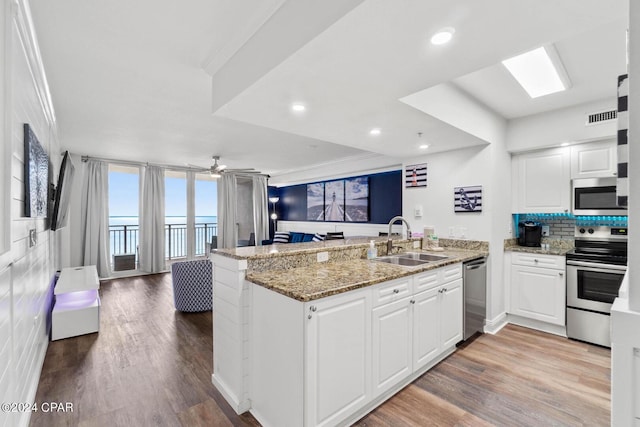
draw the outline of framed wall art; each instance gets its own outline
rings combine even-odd
[[[324,183],[319,183],[307,184],[307,221],[324,221]]]
[[[465,187],[454,187],[454,212],[482,212],[482,186],[467,186]]]
[[[353,178],[345,179],[345,217],[347,222],[367,222],[369,219],[369,181],[368,177],[359,177]]]
[[[25,193],[24,212],[26,217],[39,218],[46,218],[48,213],[49,169],[49,158],[29,124],[24,124],[24,177]]]
[[[423,164],[407,165],[405,168],[405,188],[414,188],[427,187],[427,164],[425,163]]]
[[[325,221],[345,221],[345,180],[338,180],[336,181],[331,181],[325,182]]]

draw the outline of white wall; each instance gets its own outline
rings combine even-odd
[[[563,142],[584,142],[615,137],[616,133],[616,120],[595,125],[585,126],[586,117],[588,113],[617,109],[617,101],[615,95],[615,82],[612,82],[612,98],[583,104],[576,106],[510,120],[507,127],[507,149],[511,152],[518,152],[548,147],[557,146]],[[619,74],[624,74],[625,70],[621,70]]]
[[[2,131],[7,131],[10,139],[3,138],[3,149],[11,156],[11,167],[10,214],[11,218],[9,255],[1,257],[0,274],[0,402],[33,402],[39,379],[39,375],[48,343],[48,331],[46,326],[48,293],[55,270],[57,243],[54,233],[45,229],[45,219],[24,218],[23,147],[23,123],[29,123],[49,156],[56,176],[60,164],[59,145],[56,139],[55,122],[37,45],[33,35],[29,9],[26,0],[17,1],[12,8],[11,1],[3,0],[2,5],[3,17],[8,16],[3,36],[7,38],[7,43],[0,46],[6,67],[3,82],[8,89],[6,94],[7,120]],[[0,425],[11,426],[28,424],[30,413],[9,413],[1,412]],[[29,229],[35,229],[37,233],[37,243],[29,248]]]
[[[511,233],[510,199],[511,197],[510,156],[506,149],[504,136],[489,145],[429,155],[411,160],[411,164],[418,163],[428,163],[428,184],[426,188],[405,188],[403,192],[403,214],[410,223],[413,230],[421,230],[425,225],[434,226],[438,235],[446,238],[449,234],[449,227],[454,227],[456,239],[460,237],[460,227],[466,227],[466,239],[488,241],[490,245],[487,302],[487,319],[490,325],[499,322],[505,314],[503,266],[504,239],[509,238]],[[454,213],[454,187],[483,185],[483,205],[482,212],[474,213]],[[421,218],[414,216],[414,208],[420,204],[424,210]]]

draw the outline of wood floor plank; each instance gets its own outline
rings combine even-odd
[[[35,402],[71,402],[75,406],[72,413],[33,413],[31,426],[220,426],[260,426],[250,414],[237,415],[211,383],[213,342],[211,313],[181,313],[174,310],[170,274],[160,274],[102,282],[100,292],[102,302],[100,332],[49,343]],[[610,414],[610,353],[607,349],[511,325],[494,335],[482,335],[463,347],[355,424],[360,427],[467,426],[499,426],[608,425]]]

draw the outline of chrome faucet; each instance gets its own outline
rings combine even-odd
[[[406,225],[407,229],[407,237],[411,239],[411,231],[410,226],[406,219],[405,219],[401,216],[395,216],[390,220],[389,225],[388,233],[387,248],[387,255],[391,254],[393,250],[393,246],[391,237],[392,233],[392,225],[399,220],[403,221]]]

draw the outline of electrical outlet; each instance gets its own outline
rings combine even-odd
[[[548,225],[542,225],[541,230],[542,228],[542,236],[548,237],[550,232],[550,226]]]
[[[413,248],[416,249],[420,248],[420,241],[413,241]]]
[[[329,257],[329,256],[328,252],[324,251],[326,252],[321,252],[317,253],[317,262],[324,262],[328,261]]]

